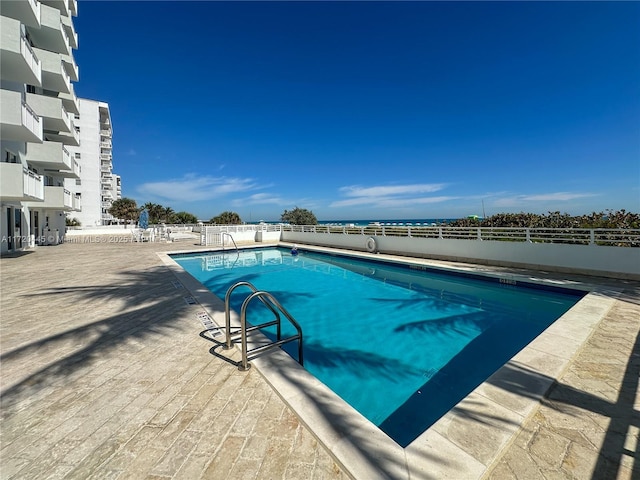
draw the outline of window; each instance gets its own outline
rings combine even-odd
[[[18,163],[17,160],[17,155],[14,153],[10,151],[6,150],[5,153],[5,157],[4,161],[8,163]]]

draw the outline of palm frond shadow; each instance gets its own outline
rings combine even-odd
[[[68,329],[44,338],[40,338],[2,353],[0,361],[6,364],[28,362],[35,351],[42,349],[54,351],[72,351],[67,355],[53,359],[21,380],[5,389],[1,394],[2,415],[11,415],[13,406],[23,398],[37,394],[41,390],[58,383],[66,377],[71,377],[81,368],[91,364],[129,340],[147,340],[158,335],[170,335],[175,328],[176,315],[185,305],[184,296],[187,291],[175,288],[172,282],[176,279],[166,267],[155,267],[142,271],[124,271],[118,277],[118,285],[45,288],[31,295],[24,295],[25,299],[35,296],[69,296],[68,302],[77,303],[78,316],[87,311],[83,306],[116,301],[123,302],[118,313]]]
[[[304,343],[304,350],[305,359],[320,367],[339,370],[347,368],[356,376],[365,375],[369,376],[373,370],[377,376],[378,375],[389,380],[397,381],[404,377],[409,377],[416,373],[411,366],[402,362],[356,349],[345,349],[338,351],[332,348],[327,348],[318,343]]]
[[[445,334],[463,334],[472,329],[483,331],[490,326],[491,321],[484,312],[471,312],[464,314],[460,314],[442,318],[424,320],[406,323],[398,326],[393,330],[396,332],[407,332],[409,333],[418,332],[430,335]]]

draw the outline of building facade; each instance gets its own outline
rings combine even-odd
[[[64,235],[66,214],[81,211],[80,197],[76,197],[65,186],[69,179],[80,180],[80,164],[69,149],[80,146],[80,137],[73,119],[80,114],[80,104],[74,92],[73,82],[78,80],[78,68],[73,57],[73,51],[79,44],[72,20],[77,14],[77,0],[25,0],[21,1],[0,1],[0,140],[0,253],[20,250],[29,246],[58,243]]]
[[[79,129],[80,145],[69,149],[73,156],[81,165],[80,179],[66,179],[66,186],[81,203],[83,209],[79,212],[68,212],[67,216],[73,219],[77,219],[82,227],[87,227],[112,224],[114,220],[108,211],[114,200],[121,198],[120,177],[113,173],[112,152],[112,129],[111,118],[108,104],[104,102],[79,98],[80,114],[75,116],[75,124]]]

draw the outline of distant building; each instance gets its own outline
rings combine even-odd
[[[81,212],[68,212],[67,217],[76,219],[85,227],[112,224],[115,220],[108,212],[114,200],[121,198],[120,176],[113,174],[112,155],[112,126],[109,105],[104,102],[79,98],[80,114],[75,116],[76,125],[79,129],[80,139],[80,145],[69,149],[81,166],[80,178],[74,179],[67,179],[66,186],[73,194],[75,198],[81,200],[82,208]]]
[[[80,165],[68,148],[79,146],[80,141],[73,117],[80,112],[72,81],[78,81],[78,68],[71,52],[79,45],[72,19],[77,15],[77,0],[27,0],[22,1],[0,1],[0,134],[0,249],[2,253],[19,250],[37,244],[56,244],[64,237],[66,213],[80,211],[80,202],[65,186],[65,179],[80,179]]]

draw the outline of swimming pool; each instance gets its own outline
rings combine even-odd
[[[406,446],[519,351],[579,300],[582,295],[568,290],[547,290],[460,275],[446,274],[422,267],[378,262],[302,251],[294,258],[287,249],[263,248],[237,252],[178,255],[171,256],[183,268],[219,297],[223,298],[228,288],[238,280],[248,281],[274,295],[302,326],[304,337],[305,368],[402,446]],[[249,292],[237,290],[232,297],[231,306],[237,311]],[[249,311],[249,322],[263,321],[258,309]],[[294,358],[298,355],[294,344],[285,347]]]

